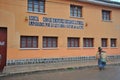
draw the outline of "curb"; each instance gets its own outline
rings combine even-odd
[[[80,69],[80,70],[84,69],[97,67],[97,65],[90,65],[88,66],[81,66],[77,67],[79,66],[75,67],[76,66],[72,67],[62,68],[55,69],[41,70],[34,71],[28,72],[14,73],[3,73],[1,76],[0,74],[0,78],[5,77],[12,76],[21,75],[30,74],[37,73],[50,72],[63,71],[71,70],[75,70]]]

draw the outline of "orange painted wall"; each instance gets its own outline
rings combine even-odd
[[[15,59],[34,58],[42,58],[61,57],[81,56],[92,56],[96,54],[97,48],[97,47],[101,46],[101,38],[108,38],[108,47],[106,48],[102,48],[109,54],[120,54],[120,19],[119,12],[120,14],[120,9],[102,6],[95,5],[86,3],[78,2],[77,2],[73,0],[46,0],[45,13],[46,14],[32,13],[28,12],[27,9],[27,0],[0,0],[0,26],[9,28],[8,29],[8,40],[7,55],[7,59]],[[79,30],[79,29],[59,28],[51,28],[43,27],[29,26],[28,21],[25,21],[25,18],[29,16],[38,16],[40,19],[40,21],[42,17],[59,18],[63,19],[72,20],[84,21],[85,24],[84,29]],[[20,46],[20,37],[21,35],[32,36],[38,36],[39,38],[38,45],[38,49],[21,49]],[[57,36],[58,38],[58,48],[54,49],[46,49],[42,48],[42,37],[44,36]],[[83,17],[81,18],[76,18],[70,17],[70,4],[73,4],[83,6]],[[79,37],[80,39],[80,48],[67,48],[67,37]],[[102,21],[102,18],[101,11],[103,9],[112,11],[112,21],[108,22],[106,22]],[[83,37],[94,38],[94,47],[92,48],[84,48],[83,45]],[[116,38],[117,40],[117,47],[115,48],[111,48],[110,45],[110,38]]]

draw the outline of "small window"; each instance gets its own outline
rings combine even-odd
[[[31,12],[36,12],[45,13],[45,0],[28,0],[28,11]]]
[[[56,37],[43,37],[43,48],[57,48],[57,42],[58,38]]]
[[[36,36],[21,36],[20,41],[20,48],[38,48],[38,37]]]
[[[73,17],[78,17],[78,18],[82,17],[82,7],[80,6],[70,5],[70,16]]]
[[[103,47],[107,47],[108,39],[106,38],[102,38],[101,41],[101,46]]]
[[[94,42],[94,39],[92,38],[84,38],[83,41],[83,46],[86,47],[94,47],[94,43],[93,45]]]
[[[67,43],[68,41],[68,47],[79,47],[79,38],[70,38],[69,36]]]
[[[105,21],[110,21],[111,19],[111,11],[106,10],[102,10],[102,20]]]
[[[111,42],[111,47],[116,47],[117,39],[113,39],[112,37]]]

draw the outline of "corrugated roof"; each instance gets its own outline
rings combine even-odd
[[[77,1],[85,2],[93,4],[101,5],[110,7],[119,8],[120,8],[120,2],[111,1],[105,0],[79,0]]]

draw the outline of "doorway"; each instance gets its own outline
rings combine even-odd
[[[7,49],[7,28],[1,27],[0,28],[0,72],[3,71],[4,67],[5,65],[6,67],[6,63]]]

